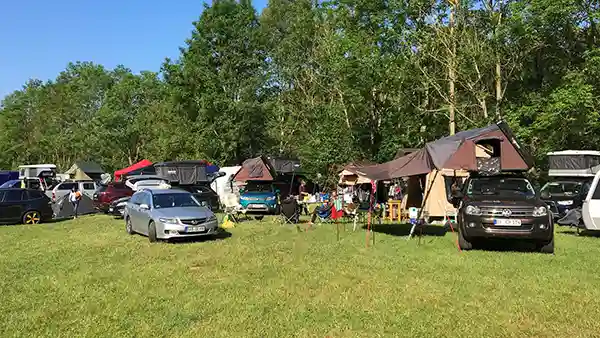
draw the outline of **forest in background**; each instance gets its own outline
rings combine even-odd
[[[248,0],[216,0],[206,5],[175,60],[165,59],[159,72],[133,73],[123,65],[111,70],[90,62],[72,62],[53,81],[31,80],[2,100],[0,107],[0,168],[9,169],[22,164],[55,163],[64,171],[76,160],[94,160],[110,171],[146,158],[152,161],[187,159],[206,159],[224,165],[239,164],[243,160],[260,154],[299,158],[308,174],[334,174],[342,164],[355,160],[390,161],[400,147],[415,148],[452,132],[483,126],[504,118],[543,168],[547,150],[600,149],[600,2],[596,0],[380,0],[342,0],[322,1],[300,0],[271,0],[260,15]]]

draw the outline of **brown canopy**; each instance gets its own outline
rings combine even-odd
[[[477,170],[477,149],[480,144],[497,144],[497,150],[493,150],[500,159],[500,168],[505,171],[524,171],[530,169],[533,165],[532,159],[523,151],[506,123],[502,121],[486,127],[468,130],[426,144],[424,148],[386,163],[360,168],[358,173],[374,180],[382,180],[426,174],[435,169],[468,170]]]

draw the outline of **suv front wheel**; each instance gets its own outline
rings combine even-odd
[[[539,251],[543,253],[547,253],[552,254],[554,253],[554,235],[551,240],[549,242],[541,243],[539,246]]]
[[[466,239],[463,234],[459,227],[458,236],[458,243],[461,250],[470,250],[473,248],[473,244],[467,240]]]

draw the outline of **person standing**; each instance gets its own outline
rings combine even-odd
[[[302,211],[307,215],[309,215],[308,206],[307,208],[306,202],[306,198],[308,194],[306,186],[306,182],[304,180],[300,180],[299,193],[299,199],[301,202],[301,213]]]
[[[78,216],[78,209],[81,198],[82,197],[81,192],[78,191],[77,187],[73,187],[72,190],[69,195],[69,200],[71,203],[73,207],[74,214],[74,218],[75,220]]]

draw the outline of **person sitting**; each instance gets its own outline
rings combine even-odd
[[[334,203],[333,200],[327,200],[324,204],[319,206],[314,209],[311,218],[309,225],[313,225],[318,215],[322,215],[331,214],[332,211],[334,207]]]

